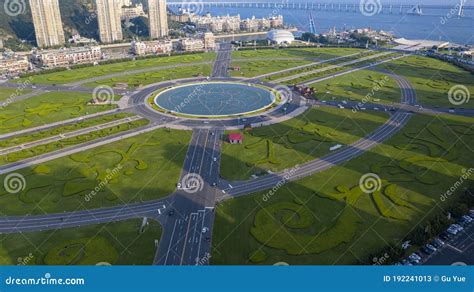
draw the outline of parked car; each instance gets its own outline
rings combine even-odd
[[[454,227],[450,227],[447,229],[447,233],[448,233],[452,235],[456,235],[459,231]]]
[[[466,215],[462,216],[462,217],[467,223],[471,223],[473,220],[470,216]]]
[[[474,218],[474,209],[471,209],[469,212],[469,216],[472,218]]]
[[[444,240],[449,240],[452,236],[452,234],[451,234],[446,231],[444,232],[443,232],[440,234],[440,238]]]
[[[420,262],[421,258],[422,257],[420,257],[415,253],[412,254],[408,257],[409,261],[413,264],[418,264]]]
[[[430,244],[426,244],[426,247],[433,251],[434,253],[437,249],[437,248]]]
[[[422,252],[428,255],[432,254],[434,252],[426,246],[422,246],[421,249]]]
[[[432,243],[432,245],[436,246],[434,247],[440,248],[445,244],[444,241],[440,240],[442,239],[436,238],[435,238]]]
[[[413,265],[406,259],[403,259],[401,262],[401,264],[407,266],[407,265],[409,266]]]

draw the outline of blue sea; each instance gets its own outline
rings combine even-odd
[[[366,16],[361,13],[359,9],[348,11],[327,11],[311,10],[316,26],[318,33],[324,33],[335,27],[339,31],[347,28],[362,28],[371,27],[372,29],[381,30],[394,33],[398,37],[403,37],[409,39],[422,39],[447,41],[458,44],[474,44],[474,10],[465,10],[464,17],[460,18],[457,16],[456,12],[449,9],[424,9],[422,15],[399,14],[398,10],[394,8],[391,15],[387,12],[378,14],[371,16]],[[256,8],[204,7],[202,13],[209,12],[213,15],[240,14],[242,18],[255,16],[259,18],[275,14],[280,14],[284,16],[285,23],[293,25],[302,31],[309,31],[309,10],[281,9],[278,10],[265,8]]]

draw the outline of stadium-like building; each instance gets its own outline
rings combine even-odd
[[[290,44],[295,41],[295,37],[294,36],[290,31],[284,30],[271,30],[267,35],[268,41],[269,39],[272,43],[279,44]]]

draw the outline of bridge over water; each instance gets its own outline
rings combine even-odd
[[[199,10],[198,7],[202,8],[206,7],[210,8],[214,7],[221,8],[227,7],[232,8],[244,8],[267,9],[271,9],[278,10],[283,9],[306,10],[342,12],[360,12],[360,1],[348,3],[319,3],[311,2],[305,3],[301,2],[297,3],[291,3],[287,0],[284,0],[279,2],[249,2],[245,1],[227,2],[194,1],[174,2],[168,2],[168,6],[177,8],[181,7],[186,8],[192,8],[189,10]],[[461,0],[460,4],[454,5],[419,5],[415,2],[412,4],[384,4],[383,1],[373,1],[379,13],[399,14],[408,13],[413,7],[418,6],[423,10],[435,10],[456,11],[463,10],[474,10],[474,5],[463,5],[465,0]]]

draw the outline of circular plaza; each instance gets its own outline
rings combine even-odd
[[[174,114],[192,117],[215,118],[219,118],[246,115],[266,110],[276,103],[278,99],[277,96],[272,89],[259,85],[234,82],[212,82],[204,81],[204,82],[188,84],[172,87],[164,90],[156,94],[153,99],[154,103],[160,110]]]

